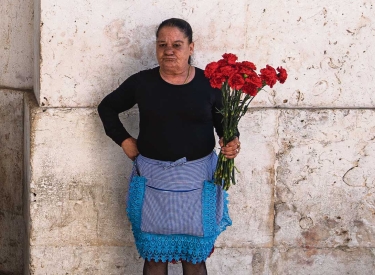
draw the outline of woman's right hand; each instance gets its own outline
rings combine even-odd
[[[121,143],[121,146],[123,150],[129,159],[130,158],[133,162],[135,159],[139,154],[139,152],[137,146],[137,140],[132,137],[130,137],[126,139]]]

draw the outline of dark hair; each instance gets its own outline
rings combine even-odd
[[[193,42],[193,32],[191,27],[189,23],[186,21],[182,19],[176,18],[169,18],[171,19],[164,20],[158,27],[156,33],[156,38],[158,38],[159,31],[164,27],[177,27],[188,39],[189,44]],[[189,56],[188,63],[191,64],[191,56]]]

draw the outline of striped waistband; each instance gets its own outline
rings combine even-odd
[[[164,161],[148,158],[142,155],[141,154],[137,156],[136,162],[140,161],[144,161],[150,164],[158,165],[161,166],[166,169],[174,167],[179,165],[190,164],[195,164],[208,161],[212,159],[212,157],[216,156],[216,154],[213,150],[213,152],[202,158],[190,161],[187,161],[186,157],[181,158],[175,161]]]
[[[200,188],[205,180],[212,180],[214,170],[216,166],[217,156],[215,152],[213,152],[202,158],[188,162],[185,157],[175,161],[163,161],[151,159],[140,155],[136,159],[135,164],[138,174],[146,178],[148,186],[165,190],[190,190],[194,188]]]

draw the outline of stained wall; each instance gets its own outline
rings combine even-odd
[[[23,267],[24,234],[25,228],[23,217],[23,154],[23,92],[8,90],[0,90],[0,274],[3,272],[13,272],[16,274],[21,274]]]
[[[25,236],[26,225],[24,221],[23,184],[24,179],[23,174],[24,169],[23,160],[23,98],[25,93],[31,93],[33,78],[32,66],[33,62],[33,1],[19,1],[3,0],[0,5],[0,274],[22,274],[24,266]]]
[[[26,205],[29,251],[26,270],[32,274],[139,274],[142,264],[136,252],[125,210],[128,176],[131,165],[118,146],[105,136],[95,108],[100,100],[134,72],[158,65],[153,52],[156,26],[165,18],[178,17],[188,20],[193,27],[195,44],[194,65],[203,68],[209,62],[219,59],[224,52],[231,52],[262,67],[268,64],[287,68],[289,75],[287,82],[261,92],[240,124],[242,151],[236,161],[239,169],[238,184],[230,190],[230,213],[234,223],[217,241],[214,255],[206,262],[212,274],[372,274],[374,267],[374,176],[374,112],[373,64],[375,52],[371,46],[375,33],[372,21],[373,1],[275,1],[252,2],[241,0],[235,3],[224,1],[77,1],[69,0],[59,3],[36,0],[34,4],[34,78],[30,83],[16,82],[9,75],[4,83],[21,89],[33,87],[35,97],[27,93],[24,112],[26,196],[22,197]],[[137,108],[122,114],[121,119],[135,136],[138,130]],[[179,274],[180,265],[170,267],[171,274]],[[21,38],[29,41],[30,37],[26,34]],[[30,71],[26,65],[25,74]]]

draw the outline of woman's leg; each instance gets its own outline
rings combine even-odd
[[[206,266],[204,261],[194,264],[190,262],[184,261],[182,261],[183,273],[183,275],[207,275],[207,271]]]
[[[156,262],[153,260],[150,261],[146,260],[145,259],[143,271],[143,275],[167,275],[168,273],[168,262],[162,263],[164,262],[158,261],[160,262]]]

